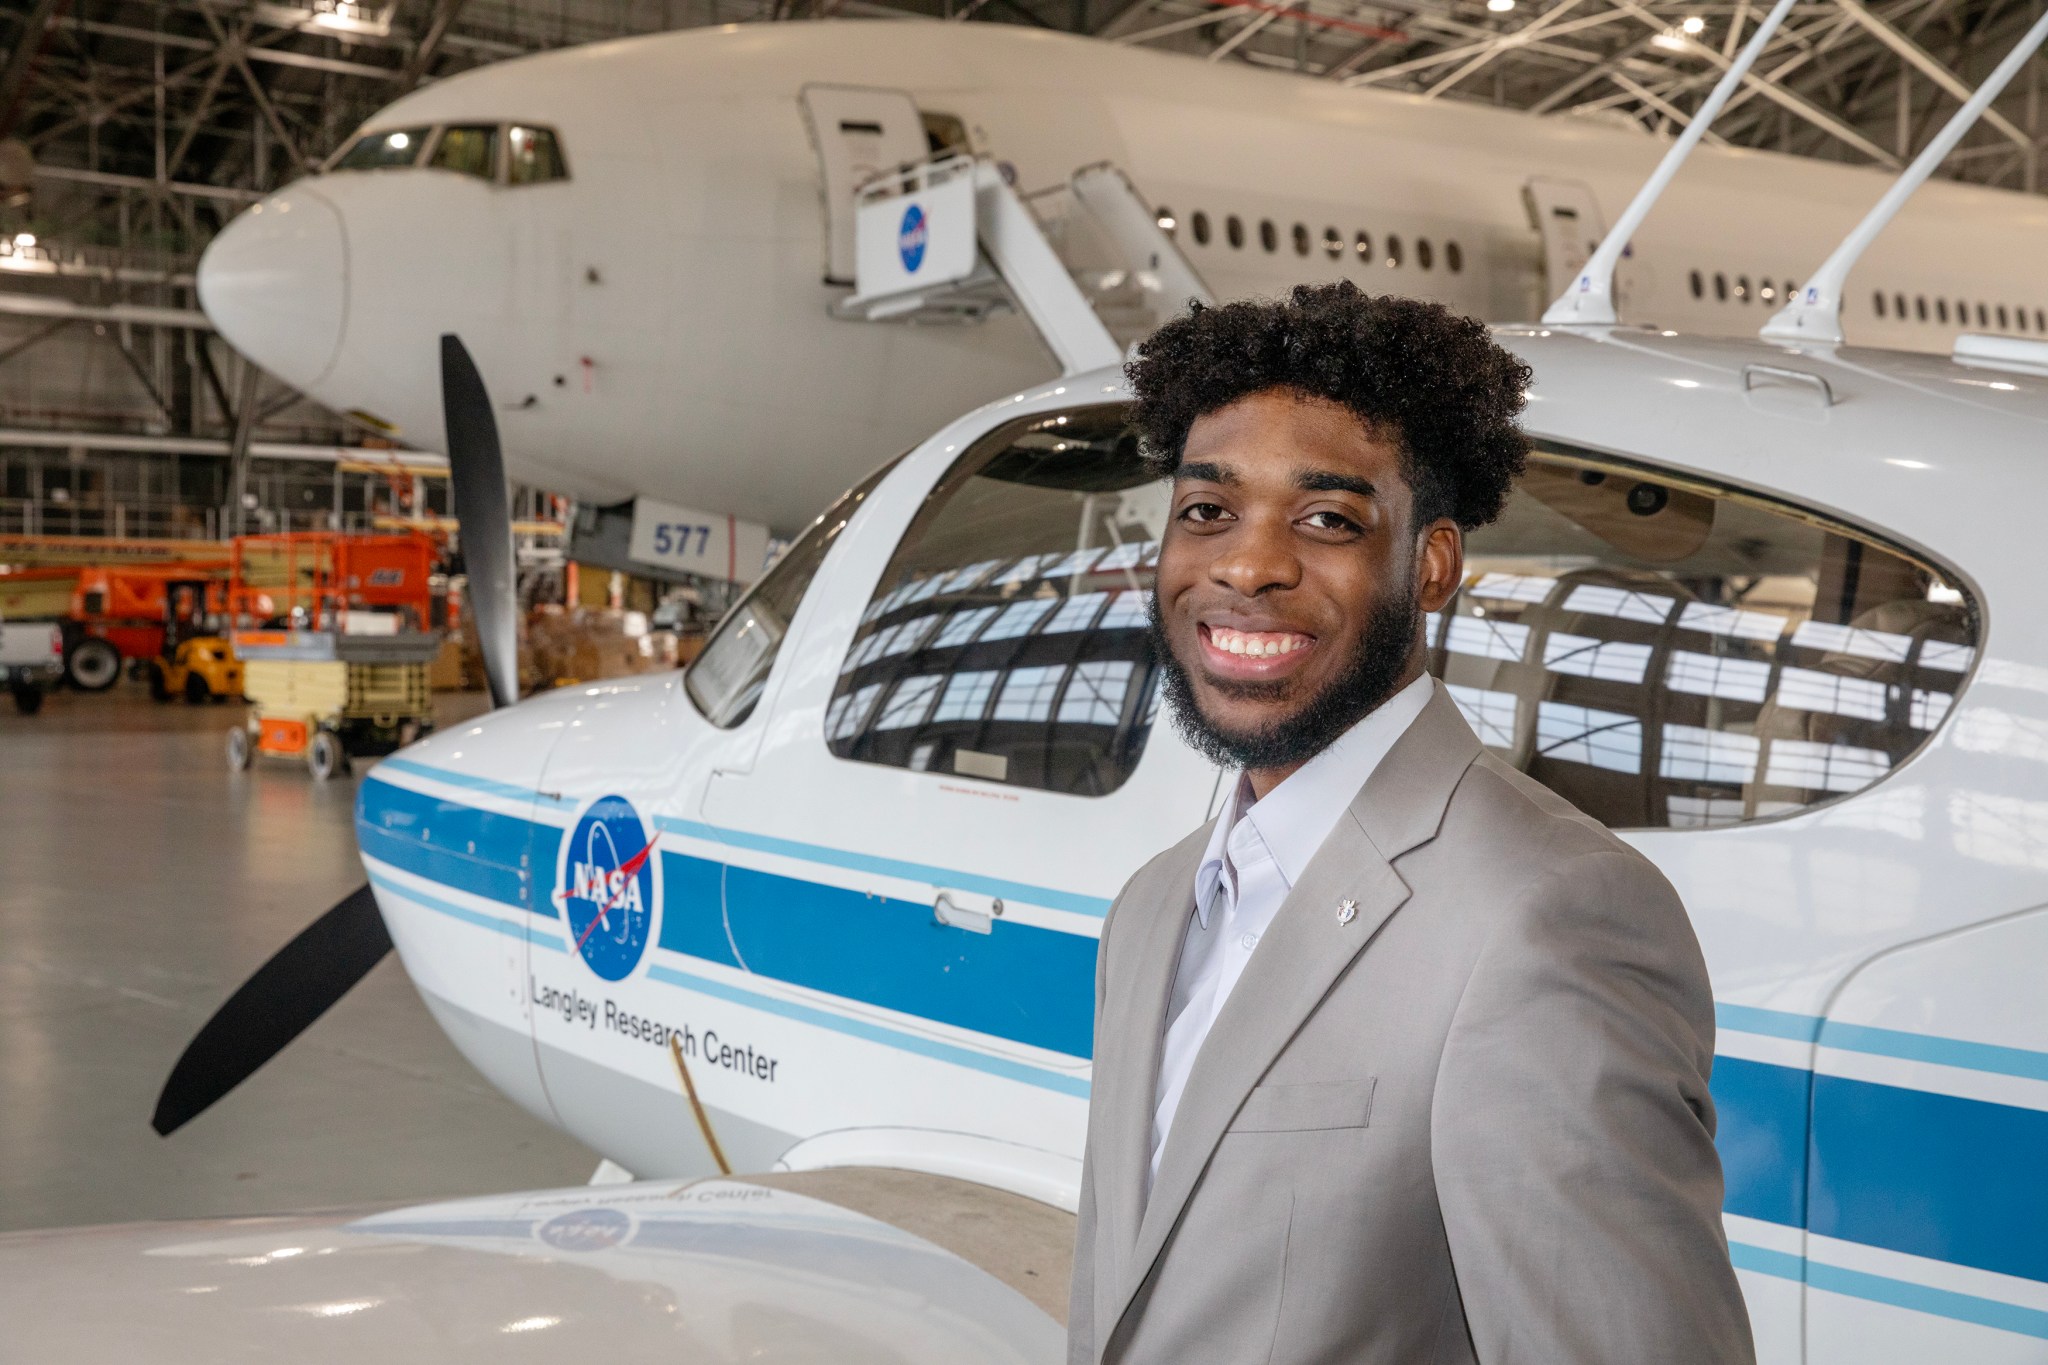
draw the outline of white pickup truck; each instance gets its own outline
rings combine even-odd
[[[0,685],[11,693],[17,709],[24,714],[33,714],[40,709],[45,694],[57,686],[64,673],[63,641],[60,626],[47,622],[0,622]]]

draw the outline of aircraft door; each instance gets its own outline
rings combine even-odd
[[[1804,1265],[1806,1358],[1810,1365],[1841,1365],[1881,1358],[2005,1362],[2038,1361],[2048,1326],[2048,1242],[2039,1235],[2048,1202],[2039,1153],[2048,1137],[2048,1019],[2038,1007],[2040,964],[2048,954],[2048,910],[2037,908],[1885,952],[1856,970],[1830,999],[1815,1036],[1806,1207],[1810,1232]]]
[[[1140,463],[1120,405],[1017,418],[971,444],[929,490],[888,489],[873,514],[909,528],[894,534],[879,523],[821,578],[750,773],[717,773],[707,791],[697,853],[721,863],[724,921],[701,938],[766,1014],[801,1009],[807,1028],[786,1049],[807,1058],[803,1108],[788,1130],[832,1146],[834,1159],[915,1161],[932,1170],[1038,1169],[1045,1197],[1071,1196],[1085,1123],[1097,938],[1111,898],[1142,862],[1201,824],[1217,786],[1217,772],[1163,728],[1146,616],[1167,492]]]
[[[813,84],[804,86],[800,98],[811,139],[818,156],[826,248],[824,279],[827,284],[849,286],[855,282],[855,243],[854,192],[861,184],[899,166],[926,159],[929,145],[920,110],[910,95],[898,90]]]
[[[1545,303],[1558,297],[1572,282],[1607,232],[1593,189],[1583,182],[1534,177],[1524,186],[1525,201],[1542,242],[1546,272]]]

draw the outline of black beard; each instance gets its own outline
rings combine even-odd
[[[1257,729],[1228,730],[1200,713],[1188,668],[1174,653],[1167,638],[1157,592],[1150,598],[1149,615],[1164,693],[1178,731],[1193,748],[1221,767],[1257,770],[1294,767],[1314,757],[1389,698],[1397,688],[1419,634],[1422,615],[1413,583],[1374,608],[1357,648],[1342,673],[1290,715]],[[1283,691],[1285,682],[1211,682],[1217,690],[1238,698],[1274,697]]]

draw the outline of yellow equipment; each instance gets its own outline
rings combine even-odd
[[[148,681],[152,697],[159,701],[168,701],[181,696],[191,705],[240,698],[244,691],[244,669],[226,638],[215,634],[186,639],[179,643],[168,657],[151,665]]]
[[[151,696],[161,703],[180,697],[192,705],[238,699],[243,695],[243,667],[227,638],[220,632],[221,622],[211,608],[221,585],[215,580],[195,579],[166,581],[162,654],[147,665],[147,679]]]

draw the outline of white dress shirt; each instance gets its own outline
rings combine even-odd
[[[1436,683],[1426,673],[1375,709],[1260,800],[1242,773],[1217,820],[1195,881],[1194,902],[1167,1010],[1165,1036],[1155,1094],[1150,1177],[1156,1179],[1162,1152],[1196,1056],[1277,910],[1354,796],[1430,699]]]

